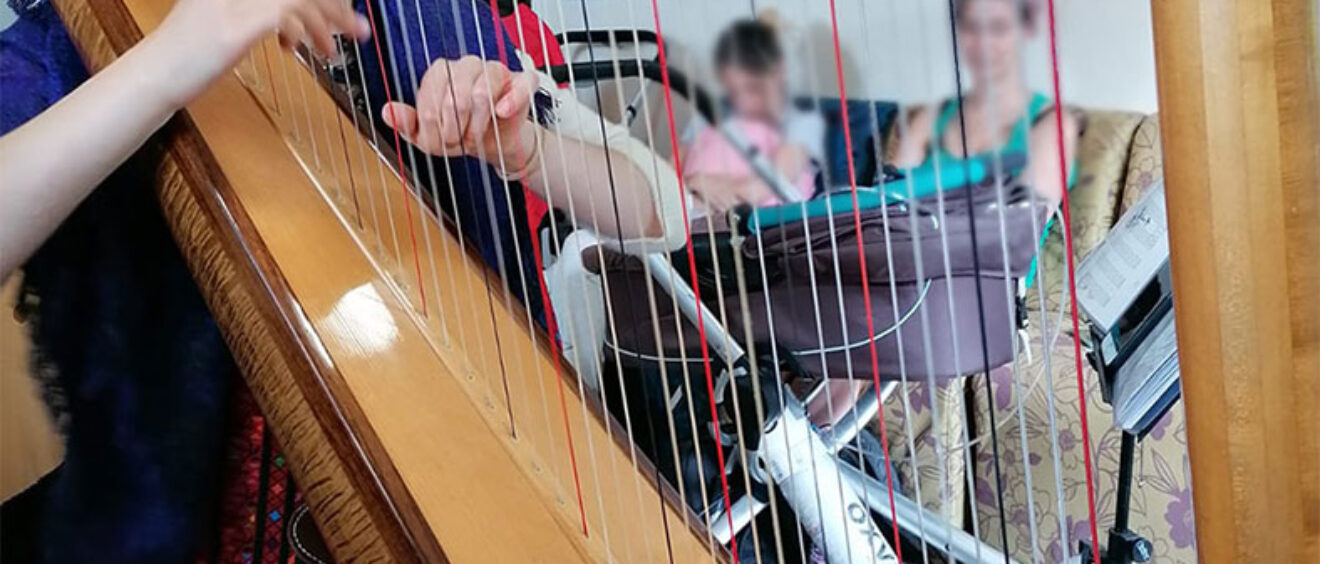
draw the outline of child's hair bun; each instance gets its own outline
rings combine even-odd
[[[756,16],[756,20],[766,25],[771,28],[777,33],[782,32],[782,21],[777,9],[770,6],[759,11]]]

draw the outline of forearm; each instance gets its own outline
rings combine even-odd
[[[32,254],[78,204],[178,109],[170,85],[172,58],[163,56],[161,43],[148,38],[42,114],[0,139],[0,243],[0,280],[5,278]]]
[[[545,197],[554,207],[572,211],[580,225],[591,228],[601,234],[622,239],[655,238],[663,235],[657,211],[650,195],[649,180],[632,161],[614,151],[607,152],[601,147],[587,144],[579,140],[562,137],[543,131],[542,144],[544,167],[529,178],[529,186]]]

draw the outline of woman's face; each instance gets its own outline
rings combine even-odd
[[[994,80],[1016,73],[1019,65],[1019,49],[1030,30],[1022,18],[1021,8],[1018,0],[966,0],[959,14],[958,27],[958,44],[962,58],[965,62],[974,80]]]

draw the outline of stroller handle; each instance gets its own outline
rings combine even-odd
[[[634,77],[640,77],[659,83],[664,81],[664,70],[656,60],[645,60],[625,59],[623,60],[604,60],[592,62],[582,62],[544,67],[540,70],[548,74],[556,83],[563,84],[569,81],[570,76],[575,80],[592,81],[615,80]],[[709,94],[701,87],[690,81],[686,74],[671,66],[667,69],[671,91],[690,99],[702,117],[710,123],[715,123],[715,106]]]
[[[560,45],[566,46],[570,44],[647,44],[658,45],[658,39],[654,31],[639,29],[593,29],[591,30],[577,30],[564,32],[556,35],[556,39]]]

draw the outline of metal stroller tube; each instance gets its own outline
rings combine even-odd
[[[654,253],[646,256],[653,279],[667,292],[675,298],[682,313],[694,324],[700,324],[707,328],[706,339],[730,367],[745,356],[745,349],[727,333],[718,319],[710,310],[699,303],[692,289],[674,268],[666,254]]]
[[[910,534],[923,537],[927,543],[958,561],[971,562],[1014,562],[1000,551],[959,529],[951,526],[941,517],[921,507],[896,491],[894,497],[896,515],[890,511],[888,487],[849,465],[839,465],[845,485],[856,491],[865,491],[867,501],[872,510],[889,519],[896,519],[900,528]]]

